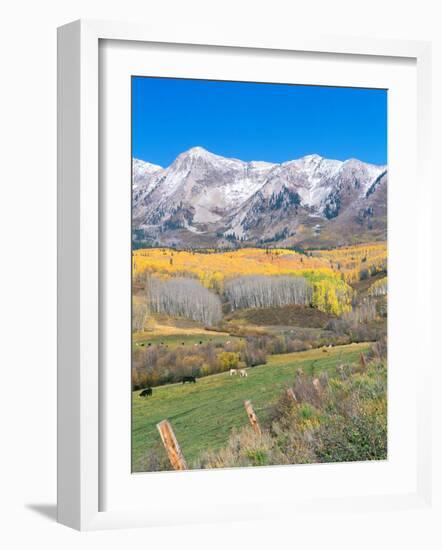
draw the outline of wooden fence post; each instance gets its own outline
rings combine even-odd
[[[163,420],[157,424],[157,428],[160,434],[163,443],[169,458],[171,464],[174,470],[187,470],[187,465],[179,445],[172,428],[168,420]]]
[[[317,394],[319,395],[321,392],[321,386],[320,382],[318,378],[314,378],[312,383]]]
[[[295,402],[297,402],[297,399],[295,394],[292,388],[288,388],[286,391],[287,396],[292,400]]]
[[[247,401],[244,401],[244,405],[249,418],[249,420],[256,434],[261,435],[261,429],[257,418],[252,406],[251,402],[249,400],[245,400]]]
[[[361,351],[360,358],[360,365],[363,369],[364,368],[367,366],[365,357],[363,353]]]

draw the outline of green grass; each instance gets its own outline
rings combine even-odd
[[[142,459],[146,452],[158,443],[160,437],[155,424],[167,418],[171,423],[189,466],[196,457],[204,450],[220,448],[227,443],[231,429],[247,424],[247,418],[243,404],[244,400],[250,399],[260,420],[264,422],[271,406],[278,399],[282,389],[293,382],[297,368],[301,368],[311,375],[326,371],[333,375],[338,364],[357,362],[361,351],[367,351],[369,345],[364,343],[333,347],[326,354],[321,350],[316,350],[271,356],[267,364],[248,370],[248,378],[230,377],[228,372],[198,379],[196,384],[175,384],[154,388],[152,397],[138,398],[138,392],[133,393],[132,437],[133,471],[141,471]]]
[[[214,345],[219,344],[223,344],[230,340],[231,341],[238,339],[234,336],[231,336],[227,334],[218,334],[214,332],[210,334],[200,333],[202,334],[182,334],[160,335],[155,335],[143,337],[138,336],[137,341],[138,345],[144,343],[145,347],[149,343],[152,345],[157,345],[162,343],[171,347],[181,346],[184,341],[184,345],[199,345],[200,342],[205,343],[212,342]]]

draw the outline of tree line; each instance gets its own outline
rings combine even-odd
[[[251,275],[234,278],[226,281],[224,287],[225,294],[233,309],[252,308],[260,308],[279,307],[292,304],[303,305],[307,305],[311,303],[312,297],[312,286],[304,277],[292,276],[257,276]]]
[[[183,317],[200,322],[205,325],[210,326],[216,325],[222,318],[222,310],[220,298],[206,288],[196,279],[183,277],[179,277],[163,280],[150,274],[146,279],[146,289],[147,303],[151,313],[165,313],[169,315]]]

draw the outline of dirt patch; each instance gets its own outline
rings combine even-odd
[[[226,316],[224,320],[228,321],[243,320],[250,324],[265,326],[294,326],[312,328],[324,328],[330,320],[336,318],[329,314],[325,313],[313,308],[296,305],[288,305],[288,306],[260,309],[248,309],[240,310]]]

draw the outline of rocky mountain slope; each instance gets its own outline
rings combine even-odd
[[[387,168],[362,162],[355,159],[343,161],[325,159],[316,154],[280,164],[261,162],[245,162],[216,155],[200,147],[195,147],[179,155],[169,167],[163,168],[137,159],[133,159],[133,216],[134,240],[151,244],[183,247],[270,246],[331,246],[386,238],[387,198]]]

